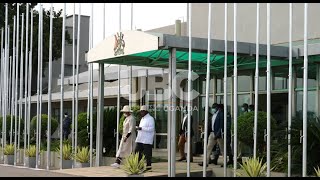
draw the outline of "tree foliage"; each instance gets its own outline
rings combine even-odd
[[[57,11],[53,10],[53,22],[52,54],[52,59],[57,60],[61,58],[62,48],[62,25],[63,21],[62,14],[62,9]],[[32,59],[32,79],[36,80],[35,79],[37,75],[38,55],[38,36],[39,14],[39,9],[34,9],[37,3],[30,3],[29,10],[30,12],[33,11],[33,22]],[[50,9],[46,10],[43,9],[43,57],[42,62],[44,68],[49,59],[49,52],[50,20]],[[10,27],[10,44],[9,51],[11,57],[13,54],[13,36],[14,18],[17,14],[17,3],[8,3],[8,24]],[[21,43],[22,13],[24,13],[24,27],[23,54],[22,56],[25,60],[26,34],[26,3],[20,3],[19,10],[20,17],[19,18],[19,55],[19,61],[21,58]],[[0,3],[0,28],[5,28],[5,11],[6,3]],[[28,33],[28,50],[31,50],[30,46],[31,32],[31,15],[29,12]],[[66,37],[66,44],[72,43],[70,35],[66,30],[65,39]],[[23,67],[25,64],[23,60]],[[15,34],[18,32],[16,30]]]

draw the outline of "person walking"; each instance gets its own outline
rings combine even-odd
[[[70,133],[70,127],[72,123],[71,119],[69,117],[67,111],[64,116],[65,117],[63,123],[63,140],[67,140]]]
[[[141,160],[142,156],[142,154],[144,154],[146,158],[147,164],[146,170],[150,170],[152,169],[151,165],[152,151],[152,146],[154,138],[155,130],[155,121],[153,117],[149,114],[147,106],[144,105],[140,107],[141,122],[140,120],[139,126],[135,126],[138,132],[137,137],[135,143],[136,141],[135,153],[139,152],[139,160]]]
[[[211,153],[212,153],[213,147],[216,143],[218,143],[220,150],[223,156],[224,146],[222,136],[222,134],[224,126],[224,117],[223,113],[216,102],[212,105],[211,112],[212,116],[209,120],[208,118],[208,135],[207,154],[207,162],[206,166],[208,166],[209,161]],[[203,166],[203,162],[198,164],[201,166]]]
[[[115,168],[119,168],[121,163],[122,159],[132,153],[135,148],[135,143],[136,133],[135,131],[136,121],[128,105],[127,105],[123,107],[124,108],[120,111],[124,113],[125,119],[123,123],[123,130],[122,137],[120,143],[119,148],[116,154],[116,162],[110,165]]]
[[[182,161],[186,160],[185,148],[185,144],[186,146],[188,139],[187,141],[188,133],[188,116],[187,107],[185,107],[183,111],[184,116],[182,122],[182,124],[179,131],[179,136],[178,147],[180,155],[180,159],[178,159],[178,161]],[[192,145],[192,141],[191,142],[190,140],[190,162],[193,162]],[[192,140],[192,138],[194,134],[192,126],[193,120],[192,114],[191,116],[191,140]]]

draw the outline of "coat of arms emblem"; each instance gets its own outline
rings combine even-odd
[[[125,54],[124,53],[125,42],[123,38],[124,36],[125,35],[121,32],[119,33],[118,33],[114,35],[115,39],[114,48],[114,56],[121,55]]]

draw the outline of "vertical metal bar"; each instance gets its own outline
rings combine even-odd
[[[171,117],[172,111],[169,109],[171,109],[172,99],[172,72],[171,74],[172,69],[171,56],[169,56],[170,60],[169,58],[168,79],[168,108],[167,112],[168,116],[167,125],[168,125],[167,132],[168,133],[167,138],[167,142],[168,160],[168,177],[172,177],[172,171],[171,162],[173,161],[172,156],[171,148],[172,144],[171,146],[172,137],[171,139],[172,134],[171,127],[171,121],[172,115]]]
[[[12,59],[10,60],[12,64],[11,77],[10,81],[11,85],[11,95],[9,96],[11,99],[11,105],[10,112],[11,116],[10,129],[10,144],[12,144],[13,138],[12,140],[13,131],[12,133],[13,127],[13,105],[14,97],[13,99],[14,91],[14,71],[15,67],[14,63],[15,49],[15,43],[16,37],[15,33],[16,29],[16,20],[14,15],[13,20],[13,30],[12,34],[13,38],[12,45]]]
[[[72,42],[72,53],[73,53],[72,57],[73,61],[72,63],[73,84],[72,91],[73,89],[72,104],[72,117],[71,115],[72,121],[72,134],[71,132],[72,138],[72,151],[75,155],[76,151],[75,144],[75,138],[74,134],[75,128],[75,121],[77,114],[75,114],[75,57],[76,59],[75,54],[75,3],[73,3],[73,25]]]
[[[19,3],[17,3],[17,16],[16,14],[17,21],[16,26],[17,24],[16,39],[16,49],[15,66],[16,64],[15,71],[15,114],[14,112],[15,120],[15,131],[14,144],[15,148],[14,157],[14,164],[16,167],[17,157],[17,119],[18,97],[18,68],[19,50],[19,15],[20,17],[19,10]]]
[[[12,139],[13,141],[12,137],[13,121],[12,104],[13,100],[12,95],[13,85],[12,80],[14,79],[12,73],[13,73],[13,53],[12,55],[10,58],[9,63],[10,63],[9,74],[10,78],[9,79],[10,86],[9,91],[9,99],[10,103],[9,101],[10,106],[9,111],[11,117],[10,118],[10,129],[9,133],[10,137],[9,143],[12,144]],[[13,48],[13,52],[14,54],[14,47],[15,35],[14,30],[15,32],[15,23],[14,21],[13,34],[13,39],[12,43],[13,42],[12,46]],[[9,52],[10,50],[10,45],[9,47]],[[10,43],[10,39],[9,37],[9,41]],[[10,30],[9,33],[10,35]]]
[[[205,109],[205,125],[209,124],[208,123],[209,108],[209,104],[210,76],[210,63],[211,51],[210,47],[211,43],[211,15],[212,17],[211,8],[212,4],[210,2],[208,5],[208,30],[207,39],[208,43],[207,48],[207,62],[206,81],[206,87],[205,94],[206,92]],[[203,163],[203,177],[206,177],[206,172],[207,156],[207,138],[208,140],[207,134],[208,126],[205,126],[204,148]],[[188,89],[188,100],[188,107],[189,109],[191,99],[191,73],[188,78]],[[191,46],[191,42],[189,39],[189,72],[191,72]],[[188,163],[188,177],[190,177],[190,166]],[[189,117],[190,111],[189,113],[188,111],[188,119]],[[189,151],[189,147],[188,148],[188,153],[190,153]],[[188,137],[189,135],[191,133],[188,133]],[[189,130],[188,128],[188,132],[190,132]],[[188,145],[189,145],[189,141],[188,143]],[[189,140],[189,136],[188,139]]]
[[[75,152],[77,151],[77,147],[78,145],[77,141],[78,135],[78,102],[79,90],[78,86],[79,78],[79,60],[80,42],[80,30],[81,12],[81,3],[78,3],[78,16],[77,21],[78,19],[77,34],[77,48],[76,53],[77,51],[76,68],[76,91],[75,114],[76,114],[75,121],[75,144],[74,144],[76,148],[75,147]],[[75,160],[74,158],[74,162],[75,164]]]
[[[62,52],[61,73],[61,95],[60,112],[60,157],[62,157],[62,145],[63,135],[62,137],[63,129],[62,125],[63,123],[63,110],[64,92],[64,74],[65,56],[65,29],[66,11],[66,3],[64,3],[63,14],[63,19],[62,36]],[[62,158],[60,158],[60,170],[62,170]],[[80,43],[78,40],[78,44]],[[80,8],[80,5],[79,6]]]
[[[307,115],[308,105],[307,107],[308,100],[308,96],[307,92],[308,88],[308,3],[305,3],[304,6],[304,55],[303,82],[304,86],[303,87],[303,151],[302,170],[302,176],[305,177],[307,176],[307,121],[308,123]]]
[[[293,69],[292,64],[292,3],[289,3],[289,71],[288,90],[288,133],[287,131],[288,135],[288,177],[291,177],[291,162],[292,164],[291,157],[291,132],[292,114],[292,67]]]
[[[4,93],[4,112],[3,121],[4,119],[3,126],[4,126],[3,133],[4,133],[2,138],[3,138],[4,143],[4,147],[5,147],[7,142],[6,141],[6,127],[7,107],[7,98],[8,100],[7,91],[7,76],[8,54],[8,33],[8,3],[6,3],[5,16],[5,38],[4,61]]]
[[[129,68],[129,106],[131,109],[132,105],[132,65],[130,65]],[[133,29],[133,3],[131,3],[131,24],[130,28],[132,32]]]
[[[41,18],[40,25],[41,23],[40,30],[41,35],[40,42],[41,40],[40,47],[40,76],[39,74],[40,82],[40,95],[39,114],[40,112],[39,119],[39,132],[38,130],[39,136],[39,151],[41,154],[41,140],[42,118],[42,90],[43,92],[42,83],[43,67],[43,6],[41,3],[41,10],[40,14]]]
[[[30,28],[31,26],[30,35],[30,44],[29,61],[29,74],[28,85],[29,83],[28,90],[28,148],[30,148],[30,138],[31,134],[30,130],[31,116],[31,96],[32,76],[32,66],[33,64],[32,59],[33,41],[33,9],[31,9],[31,23]]]
[[[25,104],[24,113],[24,148],[24,166],[26,166],[26,162],[25,158],[26,156],[27,140],[27,105],[27,98],[28,76],[28,58],[29,54],[28,49],[28,39],[29,31],[28,27],[29,21],[29,3],[27,3],[26,14],[26,35],[25,52],[25,83],[24,81],[25,87],[24,86],[25,93],[24,99]]]
[[[48,91],[48,113],[47,132],[47,170],[51,169],[50,168],[51,152],[50,153],[51,139],[51,115],[52,117],[51,111],[52,111],[51,107],[51,103],[52,93],[51,94],[52,88],[51,82],[52,84],[52,40],[53,16],[53,3],[51,3],[50,12],[50,25],[49,48],[49,68]]]
[[[270,40],[271,36],[270,21],[270,3],[267,3],[267,177],[270,177],[270,138],[271,118],[271,82],[270,84],[271,75],[270,52]]]
[[[39,145],[39,137],[38,139],[39,131],[39,117],[41,112],[39,112],[39,107],[40,99],[39,101],[40,95],[39,97],[40,80],[39,75],[40,77],[40,46],[41,42],[40,37],[41,31],[40,33],[41,21],[40,13],[41,11],[41,6],[39,6],[38,25],[38,56],[37,77],[37,114],[36,131],[36,136],[35,134],[36,140],[36,168],[38,168],[39,164],[38,165],[39,159],[39,154],[40,152],[38,147]]]
[[[13,137],[11,136],[14,134],[13,131],[13,118],[17,118],[15,117],[14,116],[14,108],[15,108],[14,104],[15,98],[14,94],[15,86],[15,65],[16,67],[15,58],[16,40],[16,33],[15,35],[16,29],[16,17],[15,15],[13,19],[14,21],[13,38],[13,49],[12,56],[13,54],[12,62],[13,66],[12,67],[12,79],[11,77],[12,83],[12,90],[11,94],[12,98],[11,113],[11,120],[10,135],[11,141],[10,139],[10,144],[12,144]]]
[[[172,111],[171,116],[172,114],[172,118],[171,120],[172,126],[171,131],[172,129],[171,135],[172,133],[171,148],[171,153],[172,153],[171,157],[172,177],[175,177],[176,173],[176,131],[176,110],[175,112],[176,106],[176,97],[175,92],[177,92],[176,83],[176,77],[175,79],[176,73],[176,48],[172,48],[171,50],[171,54],[172,72],[171,70],[172,76],[172,109],[169,109]],[[191,121],[189,118],[190,121],[188,121],[188,130],[190,130],[191,126]],[[188,142],[190,142],[191,142],[189,137]],[[190,143],[188,145],[188,150],[189,149]],[[188,133],[188,135],[190,134],[192,133]],[[190,158],[189,161],[190,163]]]
[[[1,28],[1,51],[0,49],[1,53],[1,63],[0,61],[1,67],[1,77],[0,81],[1,85],[0,89],[1,91],[1,113],[2,117],[4,117],[3,114],[3,91],[2,86],[4,78],[3,77],[3,62],[4,56],[3,43],[4,39],[3,34],[3,28]],[[2,127],[1,136],[2,140],[1,145],[2,145],[2,149],[4,149],[4,137],[3,139],[4,131],[4,118],[2,118],[2,125],[1,129]],[[2,158],[4,161],[4,154],[2,150]]]
[[[227,107],[227,64],[228,56],[227,58],[228,53],[227,44],[227,39],[228,21],[228,5],[229,4],[225,3],[224,26],[224,44],[225,48],[224,61],[224,102],[224,137],[223,135],[224,141],[224,177],[227,177],[227,165],[226,167],[227,161],[227,147],[230,147],[228,146],[227,145],[227,131],[228,133],[227,126],[227,112],[228,114]],[[231,161],[231,159],[228,160]],[[207,111],[206,114],[208,113]],[[231,152],[231,149],[230,150]]]
[[[93,155],[92,151],[93,145],[93,65],[94,64],[90,63],[90,93],[91,91],[90,98],[90,132],[90,167],[92,167],[92,163]],[[91,22],[91,27],[90,31],[91,37],[90,42],[91,40],[91,44],[89,48],[92,49],[93,47],[93,12],[94,6],[92,2],[91,4],[91,17],[90,24]]]
[[[256,58],[255,77],[255,93],[254,104],[255,108],[254,113],[254,144],[253,157],[256,158],[257,150],[257,132],[258,114],[258,109],[259,83],[259,36],[260,30],[259,32],[260,22],[260,5],[261,4],[257,3],[257,10],[256,29]]]
[[[91,76],[91,68],[89,63],[87,62],[88,69],[87,84],[87,118],[86,120],[87,124],[86,128],[87,128],[88,139],[90,139],[89,136],[90,136],[89,127],[89,122],[91,110],[90,101],[91,103],[90,99],[91,91],[90,93],[91,88],[90,90]],[[88,47],[89,51],[91,47],[91,37],[92,39],[91,35],[90,30],[91,32],[91,23],[92,17],[90,17],[89,28],[89,41],[88,45],[89,49]]]
[[[234,88],[233,86],[234,90],[234,110],[233,108],[234,114],[234,177],[236,177],[237,163],[237,142],[238,144],[237,135],[237,125],[238,107],[237,109],[238,103],[238,97],[237,99],[238,91],[238,86],[237,67],[237,3],[234,3]]]
[[[120,78],[121,65],[118,65],[118,85],[117,102],[117,129],[116,134],[117,132],[116,137],[116,152],[118,151],[119,145],[119,131],[120,115],[120,82],[121,76]],[[119,3],[119,33],[121,33],[121,3]]]
[[[18,141],[19,159],[19,163],[20,161],[21,154],[20,149],[20,143],[21,125],[21,121],[23,117],[22,111],[23,89],[23,62],[24,56],[23,52],[24,38],[24,13],[22,13],[22,22],[21,39],[21,48],[20,57],[21,55],[20,64],[20,89],[19,97],[20,95],[19,102],[19,118],[20,124],[19,122],[18,137]]]

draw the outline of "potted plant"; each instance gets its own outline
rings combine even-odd
[[[320,177],[320,169],[318,165],[317,169],[315,168],[314,168],[316,175],[316,177]]]
[[[34,145],[30,145],[29,149],[26,150],[26,163],[28,167],[35,168],[36,164],[36,146]]]
[[[261,160],[258,158],[248,158],[243,161],[243,164],[240,164],[240,170],[244,172],[237,172],[237,175],[240,176],[257,177],[264,177],[266,174],[266,170],[267,166],[266,163],[262,163],[262,158]]]
[[[90,162],[89,164],[90,158],[90,154],[89,150],[87,146],[83,147],[79,148],[78,146],[77,152],[75,156],[75,158],[76,162],[75,167],[79,168],[86,167],[90,167]]]
[[[124,169],[125,171],[128,175],[128,177],[142,177],[144,176],[143,173],[146,169],[145,162],[145,156],[143,155],[140,161],[139,158],[139,153],[131,153],[125,160],[123,166],[124,164]]]
[[[73,157],[72,148],[70,144],[68,143],[64,144],[63,143],[62,152],[62,169],[68,169],[72,168],[73,161],[72,158]],[[58,158],[60,158],[60,148],[57,148],[56,151],[57,152],[59,153]]]
[[[4,161],[6,164],[13,165],[14,163],[14,154],[15,148],[13,144],[7,144],[4,149]]]

